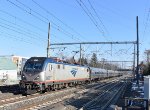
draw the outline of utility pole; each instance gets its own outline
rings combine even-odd
[[[50,46],[50,24],[49,22],[48,33],[48,38],[47,51],[47,57],[50,57],[50,52],[49,54]]]
[[[138,24],[138,16],[136,17],[136,21],[137,35],[137,64],[136,73],[137,85],[139,85],[139,37]]]

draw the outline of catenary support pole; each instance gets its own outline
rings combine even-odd
[[[136,17],[136,21],[137,35],[137,64],[136,73],[137,85],[139,85],[139,37],[138,24],[138,16]]]
[[[49,22],[48,33],[48,38],[47,51],[47,57],[50,57],[50,52],[49,54],[50,46],[50,24]]]
[[[136,58],[135,60],[136,56],[135,47],[136,45],[134,43],[134,47],[133,60],[133,76],[135,79],[135,62]]]

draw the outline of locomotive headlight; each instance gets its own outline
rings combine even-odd
[[[23,74],[22,76],[22,80],[26,80],[26,78]]]
[[[40,79],[39,75],[33,80],[37,80]]]

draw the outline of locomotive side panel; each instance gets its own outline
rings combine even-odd
[[[87,67],[72,65],[67,64],[55,63],[51,63],[48,65],[51,65],[51,69],[49,73],[49,78],[46,78],[47,83],[48,81],[50,82],[54,81],[52,82],[66,82],[80,80],[89,80],[89,69]]]

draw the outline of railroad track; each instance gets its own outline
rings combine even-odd
[[[96,98],[100,95],[106,92],[106,90],[116,83],[116,81],[112,81],[114,82],[110,82],[106,84],[102,85],[104,86],[95,87],[97,88],[92,88],[86,93],[82,95],[81,93],[80,95],[73,98],[65,102],[69,105],[74,105],[76,109],[81,109],[83,106],[84,105],[86,104],[95,98]]]
[[[71,98],[78,99],[83,98],[83,95],[88,94],[90,94],[88,93],[92,90],[90,89],[103,89],[101,88],[105,89],[103,88],[108,88],[109,85],[109,89],[112,85],[111,82],[107,82],[109,83],[106,83],[94,86],[92,88],[81,90],[80,89],[78,93],[77,91],[74,95],[74,93],[70,94],[67,96],[66,97],[68,98],[62,97],[61,99],[61,97],[58,99],[50,101],[48,101],[44,103],[37,105],[33,106],[30,108],[26,108],[26,110],[30,109],[33,110],[31,109],[37,110],[47,110],[47,109],[51,108],[53,109],[53,104],[55,106],[54,109],[54,110],[55,110],[55,107],[60,106],[58,104],[63,102],[61,101],[64,101],[68,103],[66,104],[71,104],[67,102],[72,102],[71,101],[71,100],[68,99],[73,99]],[[65,106],[64,109],[71,109],[71,110],[75,109],[75,110],[79,108],[71,108],[67,107],[64,103]],[[93,98],[93,97],[91,94],[92,97],[89,99],[92,100]],[[117,80],[114,81],[113,79],[113,83],[117,82],[115,81]],[[81,103],[81,106],[82,104],[79,100],[79,103]],[[96,94],[95,96],[97,96],[97,91]],[[46,106],[48,108],[46,109]],[[94,93],[90,93],[92,94]],[[66,101],[68,100],[69,100],[69,101]],[[58,109],[60,109],[59,107]],[[62,107],[61,109],[63,109]]]
[[[45,109],[45,107],[44,107],[40,110],[45,110],[49,109],[50,107],[52,110],[59,109],[60,109],[60,107],[56,107],[58,106],[62,106],[61,107],[61,109],[65,109],[66,110],[66,109],[73,110],[81,109],[81,110],[83,109],[83,105],[84,105],[96,98],[100,95],[104,94],[106,91],[109,93],[107,90],[112,87],[114,89],[113,87],[115,86],[112,86],[116,84],[114,83],[118,83],[117,79],[116,82],[114,80],[112,84],[111,85],[111,81],[109,84],[105,84],[104,86],[95,87],[96,89],[96,90],[93,88],[90,89],[90,90],[83,94],[77,95],[74,97],[70,98],[70,99],[63,102],[63,103],[51,105],[49,107],[47,104],[47,109]],[[107,95],[100,100],[102,100],[106,99],[105,98],[109,101],[107,97],[106,97]],[[112,96],[114,95],[108,95],[110,96],[109,99],[112,98],[113,100]],[[120,81],[120,83],[124,83],[124,81]],[[96,109],[101,110],[100,108],[94,108]],[[115,98],[116,100],[118,99],[116,98]],[[110,104],[112,103],[111,101]],[[119,97],[119,94],[118,95]],[[95,105],[96,107],[96,104]]]
[[[76,89],[75,87],[75,91],[69,92],[64,92],[61,94],[56,96],[58,97],[54,99],[53,98],[46,100],[41,101],[35,104],[30,105],[22,108],[17,110],[24,110],[22,109],[27,110],[31,109],[32,110],[32,109],[37,110],[39,110],[43,108],[44,107],[49,106],[53,104],[55,104],[59,102],[59,103],[64,100],[74,97],[77,95],[85,94],[85,93],[89,92],[91,88],[85,89],[81,88],[83,89],[80,88]],[[92,89],[96,89],[105,85],[106,84],[98,84],[100,85],[96,85],[92,87]]]
[[[33,104],[23,107],[20,109],[17,110],[22,110],[25,109],[23,110],[34,109],[34,110],[37,109],[38,110],[42,108],[47,106],[47,105],[51,106],[49,105],[55,104],[64,100],[68,99],[72,97],[74,97],[78,94],[84,94],[89,91],[90,91],[91,88],[95,89],[100,87],[104,85],[105,84],[107,83],[103,83],[99,84],[95,84],[94,86],[92,85],[90,85],[90,86],[86,88],[84,87],[74,88],[74,90],[72,91],[65,92],[67,91],[65,91],[53,98],[52,97],[46,100],[41,101],[37,103]],[[94,87],[91,87],[92,86]]]
[[[0,101],[0,110],[13,110],[11,109],[20,110],[37,109],[41,109],[47,106],[49,106],[53,104],[59,103],[65,100],[71,99],[72,97],[76,97],[78,100],[78,98],[82,98],[82,95],[87,94],[91,89],[95,90],[96,96],[100,94],[97,94],[97,90],[101,91],[103,87],[103,90],[105,87],[112,86],[110,85],[112,82],[116,82],[116,80],[110,81],[110,83],[107,79],[107,82],[103,82],[103,81],[99,83],[91,84],[82,86],[75,88],[69,88],[57,91],[55,91],[43,94],[38,94],[38,93],[33,95],[25,96],[21,96],[17,95],[11,98],[9,96],[9,99],[7,98]],[[91,96],[91,98],[90,101],[92,98]],[[93,94],[92,92],[91,94]]]
[[[9,98],[15,96],[13,93],[0,93],[0,101],[4,99]]]
[[[35,106],[39,106],[45,104],[45,102],[50,104],[50,103],[53,104],[55,102],[61,101],[67,98],[69,98],[75,96],[76,93],[80,94],[84,92],[86,92],[90,89],[87,89],[81,90],[84,88],[82,87],[78,88],[79,89],[75,88],[71,88],[63,90],[50,92],[51,93],[39,94],[37,92],[37,94],[26,96],[28,97],[24,96],[13,96],[12,98],[8,97],[0,101],[0,110],[18,109],[19,108],[20,110],[22,109],[26,109],[31,107],[31,108]],[[100,84],[94,84],[97,85],[93,87],[93,88],[97,89],[96,88],[105,84],[106,83],[102,83]],[[89,87],[87,88],[92,88],[90,87],[94,85],[89,85]],[[56,99],[56,97],[59,97],[59,99]],[[50,98],[50,102],[49,100]]]
[[[12,93],[1,93],[0,100],[0,105],[2,105],[14,102],[15,100],[17,102],[18,101],[31,98],[39,96],[41,94],[38,93],[26,96],[22,96],[21,94],[15,95]],[[46,93],[44,94],[48,94],[50,93]],[[103,84],[102,82],[101,86]],[[90,88],[90,87],[91,86],[87,87]],[[51,94],[53,92],[52,90]],[[96,85],[95,88],[97,87]],[[100,86],[99,84],[98,86]]]
[[[104,110],[112,104],[116,103],[115,102],[114,100],[117,100],[122,92],[123,92],[124,89],[127,85],[126,81],[125,83],[121,82],[116,82],[118,83],[113,84],[109,87],[107,88],[106,86],[106,89],[102,92],[95,98],[87,103],[82,107],[81,106],[80,110],[86,110],[97,109]]]
[[[8,110],[15,109],[15,110],[19,108],[26,107],[24,106],[28,107],[27,106],[36,104],[43,101],[44,100],[46,100],[50,98],[52,99],[56,99],[54,98],[60,94],[67,93],[65,94],[73,93],[71,92],[75,91],[76,88],[71,88],[69,89],[60,90],[59,92],[53,92],[49,94],[48,93],[44,94],[40,95],[42,94],[38,94],[26,97],[21,98],[11,101],[7,101],[0,106],[0,110]]]

